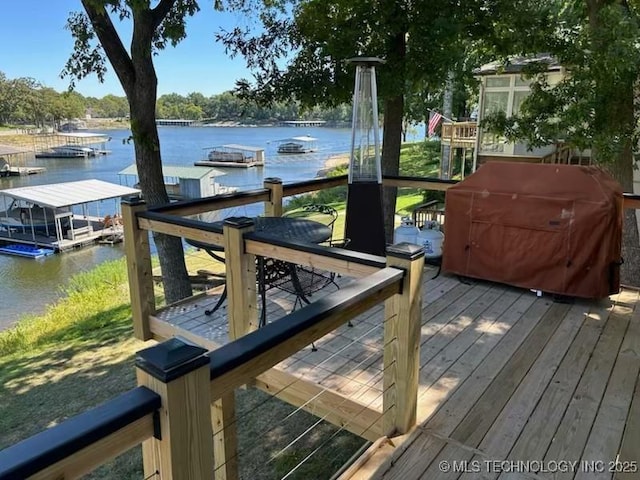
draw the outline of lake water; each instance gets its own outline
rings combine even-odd
[[[224,169],[226,175],[215,178],[219,183],[244,189],[260,188],[265,177],[280,177],[286,183],[314,178],[330,156],[348,151],[350,146],[351,129],[271,127],[159,127],[162,156],[164,165],[191,165],[196,161],[204,158],[204,148],[212,146],[233,143],[265,148],[266,162],[264,167],[244,169]],[[36,260],[0,255],[0,330],[16,322],[22,314],[43,312],[48,304],[56,301],[62,294],[62,289],[70,277],[103,261],[119,258],[124,254],[121,246],[101,246],[97,245]],[[12,188],[21,186],[57,183],[95,178],[114,183],[127,184],[126,179],[120,178],[117,173],[134,162],[133,145],[126,142],[130,135],[130,130],[109,130],[101,133],[106,133],[113,138],[106,147],[112,151],[109,155],[87,159],[30,159],[28,164],[47,167],[46,173],[24,177],[0,178],[0,189]],[[277,141],[284,138],[307,134],[318,138],[319,152],[301,155],[277,155]],[[117,204],[112,200],[97,206],[103,214],[114,212]],[[415,138],[423,138],[423,131],[414,132]]]

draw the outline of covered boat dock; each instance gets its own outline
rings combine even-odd
[[[224,145],[204,148],[204,160],[199,161],[194,163],[195,166],[221,167],[240,168],[247,168],[257,166],[264,166],[265,160],[265,156],[264,149],[260,147],[247,146],[238,144],[226,144]]]
[[[8,145],[0,145],[0,177],[17,176],[27,175],[44,172],[47,168],[41,167],[27,166],[27,159],[30,155],[31,151],[25,148],[19,148]]]
[[[36,154],[36,158],[84,158],[93,157],[110,153],[106,148],[107,143],[112,139],[107,134],[86,132],[73,132],[71,133],[60,133],[34,136],[34,141]]]
[[[297,136],[280,140],[278,141],[279,145],[277,150],[279,154],[301,154],[314,152],[318,150],[317,141],[318,139],[305,134],[304,136]]]
[[[0,241],[13,244],[23,244],[49,248],[58,252],[101,241],[111,241],[122,238],[122,229],[118,214],[119,204],[117,200],[124,196],[135,195],[141,192],[136,189],[99,180],[87,180],[54,184],[20,187],[0,191],[0,229]],[[113,209],[105,209],[105,216],[99,211],[100,205],[96,203],[115,198]],[[89,215],[89,204],[95,204],[96,215]]]

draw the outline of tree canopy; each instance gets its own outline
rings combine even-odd
[[[35,80],[30,78],[24,78],[8,79],[4,73],[0,72],[0,124],[29,124],[39,127],[48,124],[57,125],[62,119],[80,117],[85,114],[83,97],[73,92],[59,93],[52,89],[43,86]]]

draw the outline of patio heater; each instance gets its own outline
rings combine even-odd
[[[355,85],[353,99],[352,138],[348,176],[348,187],[345,232],[346,238],[350,239],[349,249],[366,253],[385,256],[385,237],[382,198],[382,180],[380,150],[380,132],[378,122],[377,93],[375,67],[384,63],[381,59],[373,57],[358,57],[347,60],[356,66]]]

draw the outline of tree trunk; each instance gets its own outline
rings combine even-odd
[[[389,46],[385,70],[392,72],[392,76],[389,80],[389,86],[394,85],[389,91],[394,92],[385,97],[384,112],[382,158],[382,175],[398,175],[404,113],[404,97],[403,92],[405,88],[406,36],[407,27],[406,23],[407,15],[402,2],[392,2],[394,23],[397,30],[389,38]],[[383,204],[386,243],[390,245],[393,241],[397,192],[397,187],[383,188]]]
[[[404,103],[403,95],[386,98],[384,120],[382,162],[382,169],[383,175],[399,175],[399,162],[402,132],[402,123]],[[385,187],[383,190],[383,201],[384,219],[386,240],[388,244],[393,243],[393,237],[395,218],[397,187]]]
[[[137,170],[141,188],[146,202],[151,206],[169,203],[163,176],[160,145],[156,123],[157,78],[153,64],[151,48],[141,40],[151,34],[147,29],[152,29],[151,22],[141,14],[134,28],[131,57],[135,74],[132,88],[125,88],[130,106],[131,126],[136,157]],[[163,234],[153,233],[162,273],[166,304],[172,303],[192,295],[192,291],[184,259],[184,253],[181,238]]]
[[[169,202],[163,179],[159,140],[153,111],[150,116],[144,100],[131,101],[131,124],[138,175],[145,200],[149,206],[164,204]],[[162,273],[165,298],[167,303],[172,303],[192,295],[192,291],[184,259],[184,255],[181,238],[171,236],[163,234],[154,233],[154,239],[157,249]]]
[[[167,204],[169,200],[164,183],[160,152],[160,146],[156,123],[157,78],[153,62],[153,41],[161,22],[168,14],[175,1],[162,1],[153,10],[149,8],[149,2],[128,2],[133,18],[133,30],[130,53],[125,48],[107,12],[105,2],[96,2],[92,0],[82,0],[82,4],[97,36],[126,94],[130,109],[131,127],[136,157],[136,163],[141,189],[148,206]],[[172,303],[192,295],[191,285],[188,278],[181,238],[158,234],[153,234],[162,270],[165,299],[166,303]]]
[[[454,71],[448,71],[447,78],[445,85],[445,90],[443,98],[443,116],[446,118],[452,118],[453,92]],[[453,167],[450,163],[454,156],[451,155],[451,145],[441,142],[442,147],[441,148],[442,153],[441,156],[441,178],[446,179],[450,177],[449,172],[453,172]],[[462,172],[462,176],[464,179],[464,172]],[[445,122],[444,118],[440,121]]]

